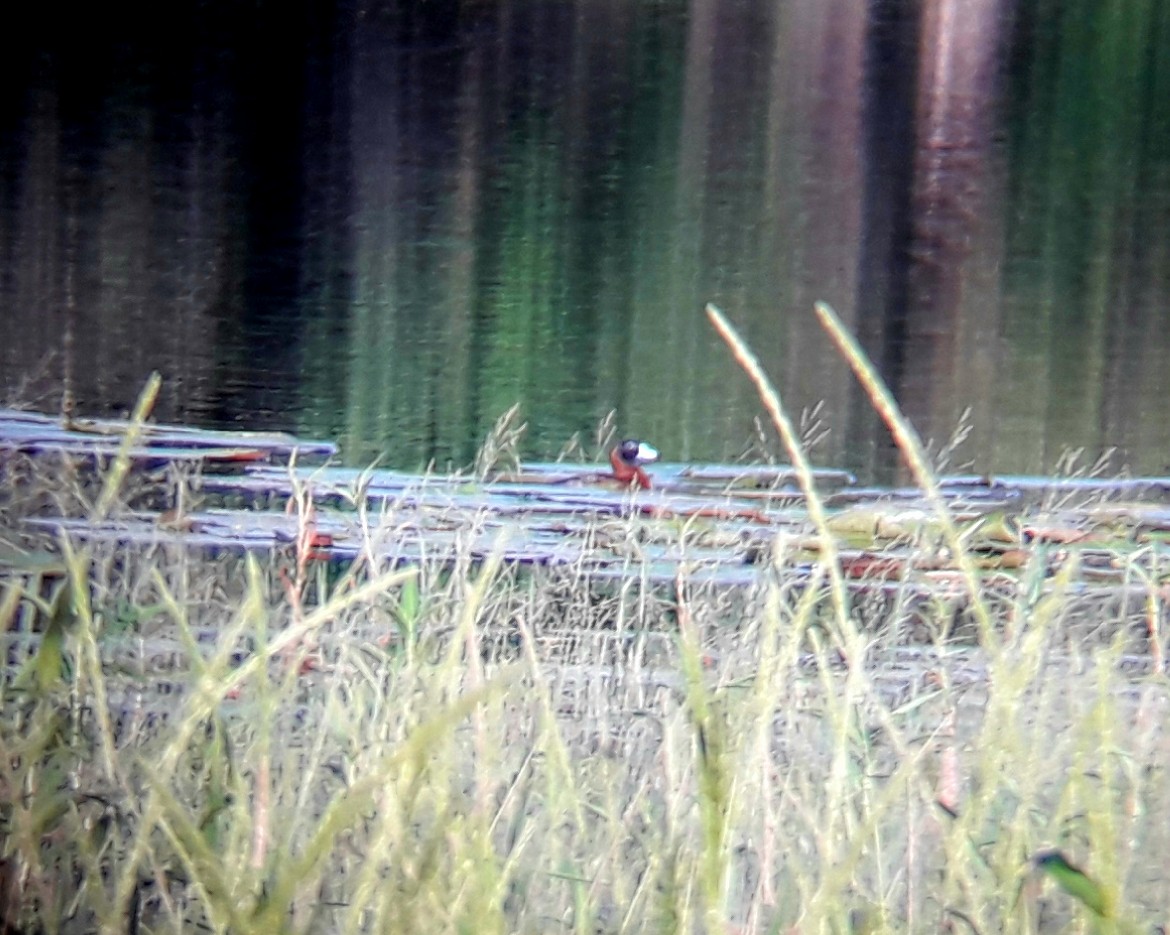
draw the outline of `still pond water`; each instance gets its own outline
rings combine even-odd
[[[465,465],[499,414],[518,402],[528,425],[523,454],[549,458],[578,432],[589,449],[595,425],[613,409],[619,432],[649,438],[671,460],[724,460],[755,445],[758,400],[701,314],[704,302],[716,302],[752,341],[794,415],[812,408],[828,432],[814,458],[882,481],[894,478],[891,445],[811,313],[814,300],[828,300],[857,334],[922,434],[943,444],[962,423],[969,430],[949,464],[1003,472],[1051,471],[1068,447],[1144,472],[1170,471],[1170,2],[1154,0],[510,0],[179,4],[125,20],[103,8],[77,14],[43,3],[28,31],[7,30],[0,48],[0,393],[53,411],[67,386],[83,414],[124,411],[152,369],[167,379],[159,417],[204,425],[287,429],[336,440],[352,463]]]

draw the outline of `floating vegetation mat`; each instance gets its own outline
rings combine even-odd
[[[827,543],[805,509],[805,496],[789,467],[663,464],[652,467],[653,490],[623,489],[593,465],[525,464],[520,471],[486,477],[425,475],[331,466],[332,445],[284,435],[216,432],[148,425],[136,443],[121,449],[132,465],[123,507],[95,520],[81,496],[60,510],[45,505],[45,496],[19,510],[24,527],[80,541],[187,550],[207,555],[309,549],[315,562],[349,563],[360,558],[376,567],[449,559],[466,552],[480,561],[497,551],[507,563],[566,567],[591,576],[670,585],[682,571],[694,580],[731,587],[751,587],[767,576],[806,577],[820,562]],[[940,479],[939,487],[967,554],[989,589],[997,590],[1024,574],[1040,580],[1071,564],[1076,569],[1063,586],[1091,600],[1143,599],[1150,581],[1160,582],[1167,572],[1166,541],[1170,534],[1170,478],[1066,478],[961,476]],[[828,511],[826,524],[842,573],[854,591],[943,599],[966,587],[937,512],[916,489],[860,488],[846,472],[818,469],[813,475]],[[10,476],[31,471],[33,462],[79,477],[98,474],[118,453],[130,423],[107,420],[62,426],[47,416],[0,410],[0,462]]]
[[[1067,632],[1104,640],[1129,633],[1127,671],[1138,675],[1162,666],[1150,602],[1170,596],[1166,540],[1170,532],[1170,480],[1163,478],[948,477],[938,481],[949,518],[959,530],[965,569],[951,547],[936,511],[916,489],[861,488],[846,472],[821,468],[812,473],[827,510],[825,528],[817,530],[791,467],[654,464],[652,490],[626,489],[592,464],[537,463],[479,478],[333,466],[333,446],[282,434],[233,433],[147,425],[136,435],[130,422],[110,420],[63,425],[44,415],[0,410],[0,457],[8,482],[5,499],[10,538],[38,544],[38,552],[9,545],[0,558],[0,570],[20,579],[52,577],[52,553],[61,543],[99,557],[123,579],[192,561],[221,575],[238,575],[245,556],[260,557],[303,594],[309,581],[324,583],[397,569],[423,568],[463,574],[490,561],[572,592],[601,607],[637,599],[641,648],[672,637],[678,583],[716,598],[726,613],[748,615],[766,593],[780,587],[794,602],[808,591],[818,615],[833,616],[825,572],[827,554],[836,562],[854,621],[870,632],[885,631],[912,661],[941,639],[977,645],[980,611],[997,627],[1009,625],[1025,594],[1030,606],[1058,594]],[[214,626],[183,648],[170,628],[151,628],[151,614],[107,606],[109,661],[118,672],[135,672],[165,698],[173,672],[186,673],[200,645],[216,645]],[[92,508],[103,474],[118,456],[130,463],[116,507],[97,517]],[[11,665],[35,656],[40,637],[35,626],[13,625],[6,648]],[[579,642],[579,621],[570,616],[543,629],[545,647]],[[632,638],[623,632],[604,637],[613,644],[588,656],[587,669],[599,674]],[[372,645],[390,645],[402,636],[393,620],[381,619],[357,635]],[[510,624],[484,633],[503,656],[515,656],[519,631]],[[678,674],[640,669],[650,684],[678,684]],[[914,681],[903,662],[890,662],[904,693]],[[725,652],[713,636],[706,650],[714,656]],[[45,490],[68,480],[53,498]]]

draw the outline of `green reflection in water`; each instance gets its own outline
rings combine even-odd
[[[1170,151],[1170,6],[1147,0],[1079,0],[1070,4],[1025,4],[1026,45],[1020,49],[1011,87],[1012,188],[1009,194],[1004,292],[1006,361],[999,407],[1002,417],[994,460],[1021,470],[1048,470],[1065,446],[1085,446],[1091,455],[1105,444],[1121,446],[1138,470],[1165,472],[1170,434],[1162,411],[1169,385],[1164,361],[1170,348],[1166,314],[1170,301]]]
[[[352,462],[466,464],[497,415],[519,401],[530,426],[525,455],[547,456],[616,408],[619,431],[652,439],[668,459],[724,459],[750,438],[759,403],[701,317],[705,301],[722,306],[754,345],[794,413],[823,399],[832,434],[816,460],[891,477],[882,435],[811,317],[813,301],[826,299],[859,334],[925,435],[944,439],[967,406],[976,430],[958,458],[986,471],[1051,470],[1062,447],[1119,445],[1138,470],[1163,471],[1170,438],[1164,400],[1170,395],[1170,4],[1156,0],[971,0],[903,5],[832,0],[670,0],[653,3],[394,4],[332,8],[324,28],[303,18],[287,47],[256,49],[269,8],[256,7],[233,24],[139,37],[119,60],[44,73],[37,61],[67,62],[53,47],[10,60],[14,86],[32,89],[3,100],[14,134],[0,146],[0,378],[11,387],[55,352],[42,397],[51,408],[66,380],[91,413],[125,406],[152,368],[167,375],[159,417],[295,430],[339,439]],[[935,42],[931,17],[944,8],[989,27]],[[933,150],[923,115],[939,116],[944,136]]]

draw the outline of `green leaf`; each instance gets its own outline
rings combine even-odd
[[[1061,852],[1053,850],[1039,853],[1034,859],[1034,865],[1053,880],[1060,888],[1083,904],[1099,918],[1106,919],[1113,917],[1112,901],[1104,888],[1075,866]]]

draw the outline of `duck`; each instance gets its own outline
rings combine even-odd
[[[650,489],[652,485],[650,477],[642,466],[656,461],[660,453],[647,443],[637,439],[630,438],[622,441],[610,451],[610,461],[613,471],[613,477],[623,484],[630,486],[636,485],[642,489]]]

